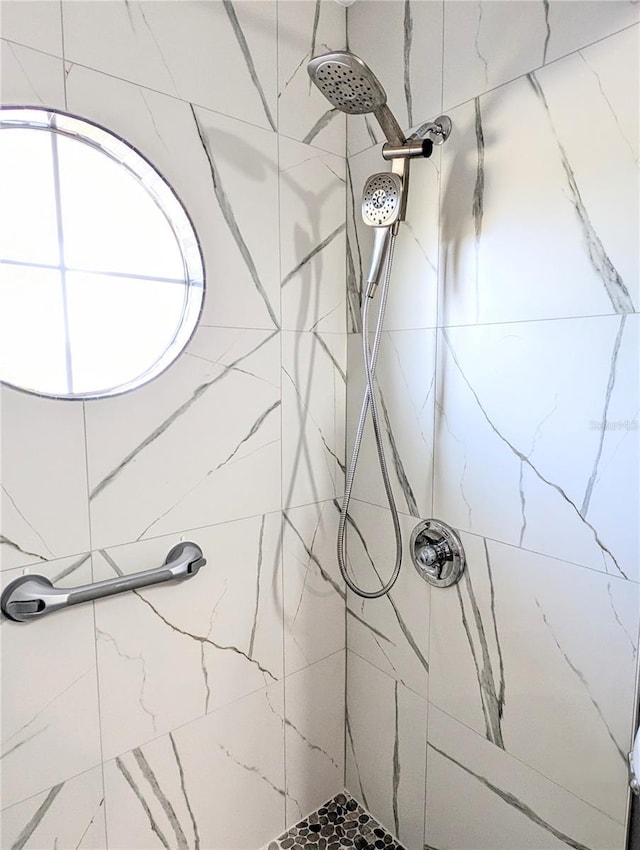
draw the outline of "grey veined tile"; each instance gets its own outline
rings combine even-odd
[[[286,508],[332,499],[341,490],[345,467],[343,429],[341,415],[346,381],[344,365],[345,338],[343,334],[287,331],[282,333],[282,470],[283,504]]]
[[[622,850],[625,841],[624,826],[524,765],[434,707],[430,705],[427,762],[427,792],[425,848],[455,847],[461,850],[511,850],[515,847],[530,850],[571,848],[575,850]]]
[[[424,805],[427,705],[423,699],[349,651],[347,658],[347,757],[346,784],[349,791],[382,823],[410,848],[422,847],[424,834]]]
[[[287,824],[299,820],[311,810],[317,807],[342,785],[344,778],[344,751],[345,707],[344,696],[345,652],[340,650],[329,657],[309,666],[285,679],[286,710],[286,730]]]
[[[97,647],[100,673],[103,750],[106,758],[111,758],[260,689],[282,677],[283,631],[281,609],[280,512],[215,526],[100,551],[94,555],[96,578],[108,578],[160,565],[178,540],[186,538],[199,545],[207,562],[191,579],[176,585],[161,585],[96,603]]]
[[[631,742],[640,596],[636,584],[464,533],[468,569],[459,584],[445,592],[432,594],[430,701],[492,743],[493,748],[514,757],[619,824],[624,824],[628,780],[626,755]]]
[[[344,159],[281,136],[279,140],[280,236],[282,327],[289,330],[299,330],[345,332],[345,168]]]
[[[50,793],[48,809],[70,778],[100,764],[101,758],[93,610],[91,605],[79,605],[30,623],[18,623],[2,619],[2,673],[4,686],[2,696],[2,806],[11,806],[43,792]],[[43,575],[56,586],[71,587],[92,583],[91,556],[86,554],[40,564],[30,571]],[[2,587],[25,573],[21,568],[2,572]],[[18,824],[30,807],[30,803],[10,820],[10,824]],[[69,805],[68,786],[61,799]],[[45,804],[46,793],[35,808]],[[52,819],[59,824],[58,815]]]
[[[620,33],[451,111],[456,143],[443,152],[441,289],[439,303],[441,323],[451,325],[635,312],[638,308],[638,163],[637,142],[638,106],[637,28]],[[595,121],[610,129],[606,139],[591,132]],[[453,3],[455,9],[472,4]]]
[[[280,430],[279,341],[275,332],[200,327],[187,350],[167,372],[135,393],[87,405],[87,422],[91,517],[94,549],[268,512],[280,509]],[[118,426],[125,418],[129,424],[125,430]]]
[[[85,452],[85,430],[82,405],[49,399],[16,391],[3,386],[1,390],[2,494],[2,529],[0,533],[0,563],[3,570],[44,562],[71,555],[79,556],[89,549],[89,527],[86,500],[87,474]]]
[[[62,47],[61,5],[60,0],[36,0],[26,3],[21,0],[4,0],[2,7],[2,20],[1,33],[2,37],[18,44],[59,57],[63,56]]]
[[[291,674],[327,657],[344,648],[345,644],[345,589],[337,567],[335,553],[338,513],[333,500],[286,510],[283,517],[282,551],[284,578],[285,668],[287,674]]]
[[[64,81],[64,68],[62,59],[51,56],[21,45],[2,39],[0,46],[1,80],[0,85],[0,100],[3,105],[13,104],[18,105],[45,106],[63,110],[65,106]],[[19,5],[25,7],[25,3],[15,4],[4,3],[3,8],[3,25],[7,5]],[[26,8],[33,8],[32,3]]]
[[[254,850],[284,830],[284,764],[282,683],[262,690],[105,764],[105,782],[109,841],[116,847],[157,848],[175,847],[183,848],[200,846],[209,850]]]
[[[72,1],[63,3],[65,59],[220,112],[272,131],[276,130],[276,2],[271,2],[170,2],[156,3],[147,1],[131,4],[124,0],[103,4]]]
[[[68,780],[63,780],[48,790],[3,810],[1,822],[2,846],[27,850],[38,850],[45,847],[72,847],[78,850],[103,850],[106,845],[104,795],[101,766]]]
[[[636,4],[618,0],[605,3],[589,0],[578,3],[562,0],[520,2],[516,5],[506,0],[481,0],[474,3],[445,3],[444,84],[444,105],[446,109],[485,92],[637,22],[638,10]],[[506,29],[511,37],[504,39]]]
[[[478,534],[587,566],[613,576],[637,580],[639,541],[637,524],[639,489],[637,472],[640,430],[638,422],[638,316],[623,316],[447,329],[441,333],[436,421],[435,515],[446,516],[451,524]],[[487,498],[487,482],[492,484]]]
[[[399,520],[403,544],[403,560],[398,579],[388,595],[375,599],[364,599],[349,591],[347,610],[347,643],[350,649],[405,687],[426,698],[428,685],[429,659],[429,614],[430,586],[420,577],[411,560],[408,543],[416,520],[401,513]],[[388,508],[380,508],[361,501],[352,500],[347,527],[346,550],[350,576],[364,590],[379,590],[383,584],[388,582],[395,566],[396,553],[394,532]]]
[[[345,9],[331,0],[288,0],[278,5],[278,130],[284,135],[342,156],[345,149],[345,116],[331,105],[311,82],[306,69],[308,61],[314,56],[330,51],[344,49],[346,42],[346,18]]]

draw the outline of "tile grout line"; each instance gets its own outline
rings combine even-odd
[[[279,336],[280,363],[279,368],[280,394],[280,480],[279,484],[280,518],[279,528],[280,540],[279,545],[280,591],[282,601],[281,612],[282,686],[283,713],[282,732],[282,758],[284,789],[285,794],[283,802],[282,821],[285,830],[288,820],[289,798],[286,719],[288,714],[287,707],[287,662],[285,624],[286,562],[284,550],[284,488],[284,475],[285,463],[283,393],[283,334],[281,329]],[[282,282],[282,200],[281,153],[280,100],[279,94],[280,80],[280,30],[281,0],[277,0],[275,5],[276,19],[276,63],[275,72],[277,145],[276,150],[278,180],[277,187],[278,222],[278,283]],[[279,319],[282,330],[283,302],[282,286],[278,286],[279,306]]]

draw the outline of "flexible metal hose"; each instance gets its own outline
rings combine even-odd
[[[369,307],[372,300],[369,286],[363,300],[362,313],[363,355],[366,383],[351,459],[346,477],[344,494],[341,509],[337,541],[337,556],[341,573],[348,587],[360,597],[372,599],[381,597],[389,592],[398,578],[402,557],[402,541],[399,520],[388,472],[379,421],[378,409],[374,389],[375,373],[382,329],[388,294],[396,235],[392,230],[384,271],[380,303],[374,336],[373,346],[369,350],[368,335]],[[388,583],[376,591],[367,591],[359,588],[347,573],[345,540],[349,505],[368,411],[370,407],[379,464],[392,519],[396,545],[396,554],[394,570]]]

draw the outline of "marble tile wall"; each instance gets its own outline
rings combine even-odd
[[[639,4],[624,2],[391,2],[363,0],[348,8],[349,47],[368,61],[387,89],[390,105],[404,127],[414,127],[444,111],[454,121],[451,139],[427,162],[413,163],[407,220],[400,232],[377,374],[385,443],[406,545],[418,518],[438,517],[461,531],[469,565],[459,586],[431,590],[419,577],[406,551],[400,579],[387,600],[365,601],[347,596],[347,787],[412,850],[494,850],[502,848],[624,850],[627,797],[626,755],[632,736],[640,611],[639,469],[638,110]],[[380,132],[372,120],[348,118],[347,280],[348,290],[348,434],[354,434],[362,394],[360,284],[372,239],[359,217],[361,187],[368,174],[388,168],[379,155]],[[369,589],[393,567],[392,529],[370,431],[366,432],[354,491],[348,553],[353,574]]]
[[[68,587],[158,565],[181,538],[198,541],[209,561],[194,580],[175,587],[157,587],[83,606],[30,625],[2,622],[2,847],[154,848],[181,847],[255,850],[342,788],[344,772],[345,595],[332,562],[337,513],[333,502],[343,487],[346,373],[345,298],[345,122],[309,84],[304,65],[313,54],[345,44],[345,10],[330,0],[167,2],[2,1],[0,93],[4,104],[39,105],[71,111],[103,124],[135,146],[161,170],[189,209],[203,248],[207,278],[206,302],[201,324],[185,353],[154,383],[123,397],[84,403],[52,401],[2,388],[2,583],[32,570]]]

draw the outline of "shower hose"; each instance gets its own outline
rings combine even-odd
[[[358,596],[369,599],[378,598],[388,593],[394,585],[399,575],[402,557],[402,543],[400,525],[385,458],[374,386],[375,373],[382,329],[388,294],[396,235],[392,231],[384,269],[379,308],[373,342],[370,349],[368,337],[369,309],[375,284],[369,284],[362,304],[362,324],[363,356],[366,384],[351,458],[346,477],[345,490],[341,508],[337,541],[337,554],[340,571],[348,587]],[[377,591],[368,591],[361,589],[348,574],[346,559],[346,528],[353,485],[367,416],[370,408],[379,464],[387,500],[391,513],[396,545],[395,565],[390,580]],[[382,580],[374,567],[376,574]]]

